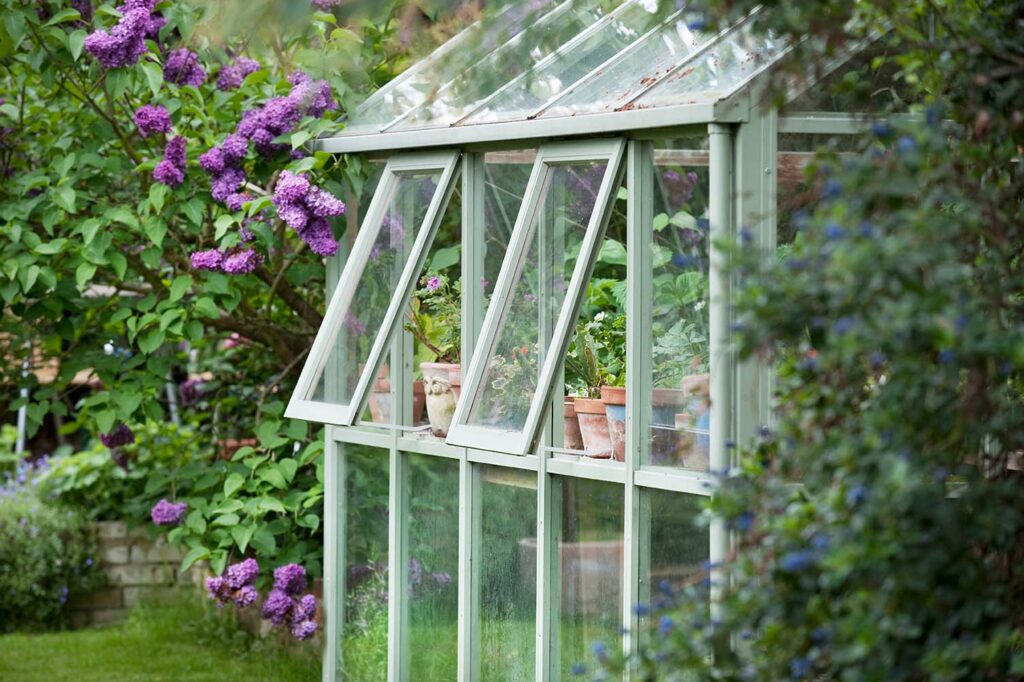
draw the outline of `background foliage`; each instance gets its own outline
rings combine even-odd
[[[808,170],[807,181],[815,193],[810,210],[797,212],[779,231],[794,238],[781,258],[730,245],[739,284],[738,342],[741,353],[776,365],[776,426],[740,457],[741,467],[725,474],[712,511],[726,516],[737,535],[736,552],[716,576],[726,592],[719,613],[708,619],[706,585],[682,594],[660,593],[649,646],[628,662],[604,660],[603,670],[634,669],[637,679],[672,679],[683,669],[702,679],[749,680],[777,679],[906,680],[1017,679],[1024,671],[1021,577],[1024,495],[1019,472],[1024,325],[1020,305],[1024,210],[1020,151],[1024,142],[1024,61],[1018,40],[1024,9],[1020,2],[774,2],[758,17],[762,28],[812,39],[797,46],[797,69],[875,32],[885,32],[892,84],[878,86],[879,59],[834,82],[830,96],[879,116],[851,156],[823,152]],[[908,97],[921,117],[912,123],[886,122],[885,113],[906,108]],[[732,17],[752,9],[753,2],[722,2],[715,11]]]

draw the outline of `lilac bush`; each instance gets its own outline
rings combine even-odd
[[[176,526],[180,524],[185,516],[188,505],[184,502],[176,503],[172,503],[165,499],[161,499],[153,507],[150,513],[151,519],[156,526]]]

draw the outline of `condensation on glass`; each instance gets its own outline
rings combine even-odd
[[[481,481],[479,562],[480,580],[479,650],[478,654],[480,678],[486,682],[529,682],[535,679],[535,629],[537,562],[537,477],[534,472],[493,466],[480,466]]]
[[[681,601],[709,602],[707,587],[710,535],[709,526],[698,523],[706,501],[705,497],[655,489],[640,489],[641,534],[639,565],[639,603],[647,607],[638,609],[641,641],[651,636],[651,614],[665,611]]]
[[[346,679],[382,682],[387,676],[388,612],[388,582],[387,569],[389,553],[388,519],[389,489],[389,452],[385,449],[348,444],[342,447],[345,460],[345,551],[346,563],[344,567],[345,609],[341,647],[343,672]]]
[[[459,549],[458,543],[459,467],[458,461],[408,453],[405,457],[408,476],[408,540],[406,570],[407,597],[404,606],[408,611],[408,661],[415,678],[426,680],[455,680],[457,675],[456,660],[457,640],[458,594],[457,588]]]
[[[558,636],[550,644],[558,650],[551,657],[558,671],[553,679],[569,679],[575,666],[593,660],[595,647],[603,646],[612,651],[619,647],[622,608],[624,540],[623,536],[624,520],[623,487],[618,484],[591,480],[560,477],[556,479],[560,523],[550,530],[552,541],[549,548],[556,576],[552,607]]]

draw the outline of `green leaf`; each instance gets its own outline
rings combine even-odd
[[[114,399],[121,411],[123,418],[128,419],[134,413],[141,403],[142,399],[142,395],[136,392],[122,390],[114,393]]]
[[[276,540],[272,532],[267,527],[261,527],[252,534],[250,543],[256,550],[262,554],[272,554],[276,552]]]
[[[161,67],[156,63],[149,61],[143,61],[142,66],[148,84],[153,96],[157,98],[163,81],[163,73]]]
[[[233,226],[236,222],[235,216],[230,214],[223,214],[214,221],[215,232],[214,238],[219,241],[227,232],[229,228]]]
[[[250,217],[269,207],[272,202],[272,197],[268,196],[261,196],[246,204],[247,208],[247,216]]]
[[[236,525],[230,529],[230,533],[236,544],[241,552],[245,552],[255,532],[255,526],[250,525],[242,526]]]
[[[108,410],[103,410],[96,414],[95,418],[97,425],[97,427],[101,433],[109,433],[113,428],[117,416],[114,410],[106,409]]]
[[[625,247],[622,243],[614,239],[606,238],[602,244],[598,257],[598,261],[613,265],[626,265],[628,259]]]
[[[161,183],[155,183],[151,185],[149,193],[149,200],[155,211],[160,212],[164,205],[169,188],[165,185]]]
[[[207,297],[202,297],[195,301],[193,308],[194,312],[202,317],[213,318],[217,318],[221,315],[219,310],[211,298]]]
[[[433,271],[440,271],[459,263],[461,259],[461,247],[456,245],[440,249],[434,254],[431,260],[429,269]]]
[[[189,275],[180,275],[173,280],[169,288],[169,299],[171,302],[175,302],[181,299],[191,286],[193,282],[193,278]]]
[[[234,513],[228,513],[220,516],[213,520],[211,525],[220,526],[234,526],[239,523],[240,519],[238,515]]]
[[[153,243],[156,247],[160,247],[167,231],[167,227],[163,220],[156,218],[151,218],[144,223],[144,230],[147,236]]]
[[[77,287],[81,289],[91,280],[97,270],[97,266],[84,260],[76,269],[75,275]]]
[[[87,35],[86,30],[78,29],[68,34],[68,49],[74,61],[77,61],[81,55],[83,48],[85,39]]]
[[[287,488],[287,483],[282,473],[275,468],[266,468],[268,469],[263,469],[258,472],[258,477],[276,488],[283,490]]]
[[[312,133],[306,130],[301,130],[292,134],[290,138],[290,142],[293,150],[297,149],[300,147],[312,137]]]
[[[212,554],[210,561],[210,566],[212,573],[220,575],[224,570],[228,556],[228,552],[223,549],[219,549]]]
[[[75,207],[76,193],[73,187],[69,185],[64,185],[56,190],[52,195],[55,203],[61,208],[70,213],[75,213]]]
[[[182,560],[180,570],[185,571],[189,569],[196,562],[210,557],[210,550],[202,546],[198,546],[189,551]]]
[[[660,213],[654,217],[653,222],[653,229],[655,232],[659,232],[663,230],[670,222],[669,217],[666,213]]]
[[[120,206],[107,210],[103,216],[112,222],[119,222],[135,229],[139,228],[138,218],[127,208]]]
[[[204,534],[207,528],[207,524],[202,512],[198,510],[191,511],[186,518],[186,526],[194,532],[200,535]]]
[[[165,339],[165,332],[158,328],[147,330],[139,339],[138,344],[139,349],[144,353],[149,354],[153,352],[162,345]]]
[[[224,493],[225,497],[230,497],[242,487],[245,481],[244,477],[237,473],[232,473],[226,478],[224,485]]]
[[[275,498],[267,496],[265,496],[258,499],[257,504],[257,508],[260,512],[265,513],[272,512],[285,513],[286,511],[281,501]]]
[[[296,460],[291,458],[286,458],[281,460],[277,463],[277,467],[287,482],[291,483],[293,480],[297,470],[298,464]]]
[[[92,218],[85,221],[81,224],[80,231],[85,245],[89,245],[94,239],[101,226],[101,222],[94,218]]]
[[[56,25],[68,21],[81,19],[81,16],[78,10],[71,8],[67,8],[53,15],[45,25],[50,26]]]
[[[302,516],[297,520],[297,525],[315,530],[320,526],[320,518],[317,514],[309,513]]]
[[[21,268],[18,272],[18,278],[22,286],[22,291],[26,294],[28,294],[34,285],[40,273],[40,267],[32,263],[28,268]]]

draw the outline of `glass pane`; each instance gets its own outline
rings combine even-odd
[[[515,77],[527,71],[600,18],[604,13],[598,8],[590,7],[588,2],[575,3],[569,2],[560,5],[539,19],[504,45],[460,73],[439,89],[427,104],[392,129],[397,130],[433,126],[448,125],[475,109],[483,100]]]
[[[656,620],[659,611],[664,609],[681,590],[700,587],[708,576],[708,563],[710,556],[710,531],[706,525],[702,527],[697,522],[707,498],[699,496],[653,489],[641,489],[641,511],[647,533],[641,539],[640,599],[642,604],[653,608],[636,610],[639,615],[641,638],[649,637],[652,614]]]
[[[610,20],[603,23],[579,43],[543,66],[528,73],[516,84],[487,104],[485,108],[468,118],[467,124],[526,118],[551,98],[560,93],[624,48],[632,43],[658,23],[661,17],[655,5],[648,8],[635,2],[626,4]]]
[[[484,280],[481,285],[486,296],[490,295],[497,278],[508,247],[536,155],[536,149],[490,152],[485,155],[485,242]]]
[[[526,682],[534,680],[535,664],[536,561],[536,491],[537,473],[483,465],[481,490],[480,603],[480,678],[485,681]]]
[[[352,123],[346,129],[347,133],[359,128],[378,129],[427,100],[443,84],[485,58],[495,49],[520,33],[524,28],[538,19],[539,13],[547,10],[550,0],[531,0],[531,2],[514,2],[493,17],[474,24],[454,37],[425,59],[408,71],[393,80],[376,92],[354,111]]]
[[[719,41],[714,48],[700,55],[657,85],[635,102],[636,109],[687,103],[698,97],[702,100],[715,100],[728,95],[743,81],[757,70],[777,57],[784,47],[784,42],[771,36],[753,32],[748,22]]]
[[[612,652],[619,647],[622,606],[623,530],[623,489],[621,485],[584,479],[567,479],[561,479],[561,530],[561,535],[553,546],[553,558],[559,568],[561,594],[558,630],[558,679],[569,679],[574,666],[592,660],[594,647],[599,643]]]
[[[605,162],[589,161],[547,167],[540,191],[540,200],[534,214],[528,218],[529,247],[521,260],[513,265],[516,269],[510,296],[504,301],[497,333],[489,354],[489,359],[466,423],[514,432],[522,432],[539,380],[539,374],[551,341],[556,320],[567,293],[568,286],[607,167]]]
[[[350,307],[346,312],[310,400],[342,405],[350,404],[360,374],[363,370],[377,336],[382,330],[384,318],[402,271],[409,258],[441,176],[441,170],[397,174],[387,201],[383,218],[373,227],[374,245],[354,292]],[[388,370],[385,364],[378,375],[377,380],[387,380]]]
[[[387,594],[389,471],[389,454],[387,450],[357,445],[345,445],[346,476],[345,483],[346,504],[345,569],[346,600],[341,651],[345,679],[373,681],[386,680],[388,628]]]
[[[542,117],[567,116],[583,112],[612,111],[621,108],[644,87],[666,73],[669,69],[685,60],[692,52],[711,39],[713,35],[689,28],[692,19],[682,18],[669,24],[634,44],[633,48],[604,69],[601,73],[582,83],[564,97],[559,99],[543,113]]]
[[[650,463],[706,471],[709,467],[710,432],[709,313],[709,186],[707,137],[655,142],[653,251],[652,348],[652,401],[645,409],[650,409]]]
[[[457,675],[457,599],[458,545],[459,465],[457,461],[422,455],[403,455],[407,460],[409,470],[409,557],[407,578],[410,633],[408,638],[410,670],[414,671],[412,678],[432,681],[455,680]]]

